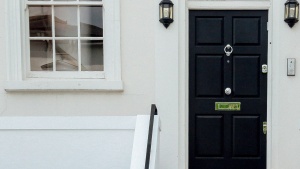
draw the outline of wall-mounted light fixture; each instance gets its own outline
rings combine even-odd
[[[287,0],[287,2],[285,4],[285,12],[284,21],[292,28],[296,22],[297,23],[299,20],[299,4],[297,0]]]
[[[167,29],[168,27],[173,21],[173,7],[174,5],[171,0],[162,0],[159,5],[159,14],[160,12],[159,18],[159,20]]]

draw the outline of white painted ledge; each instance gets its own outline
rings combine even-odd
[[[33,81],[29,80],[27,81],[9,81],[5,83],[5,90],[9,92],[10,91],[78,91],[123,91],[123,83],[122,81],[118,81],[96,80],[89,80],[75,81],[71,80],[65,81],[52,80],[38,81]]]
[[[0,130],[134,130],[136,126],[136,116],[91,116],[87,117],[83,116],[69,117],[50,117],[0,117]]]

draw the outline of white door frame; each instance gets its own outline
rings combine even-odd
[[[272,77],[272,70],[271,72],[272,64],[272,55],[273,49],[272,45],[273,33],[273,5],[272,0],[268,1],[190,1],[186,0],[179,3],[180,7],[178,12],[179,22],[179,65],[179,120],[179,134],[178,132],[179,140],[179,156],[178,154],[179,162],[179,169],[188,169],[188,128],[189,124],[188,117],[189,108],[188,110],[189,97],[188,93],[189,87],[188,82],[189,76],[188,72],[189,44],[189,10],[269,10],[268,35],[268,62],[269,70],[268,74],[267,115],[268,123],[267,146],[267,169],[272,169],[272,116],[271,112],[272,108],[272,83],[271,85]]]

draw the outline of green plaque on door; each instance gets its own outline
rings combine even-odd
[[[215,102],[215,110],[218,111],[240,111],[241,109],[241,103],[239,102]]]

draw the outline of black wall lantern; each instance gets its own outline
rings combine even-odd
[[[171,0],[162,0],[159,5],[159,12],[160,14],[159,19],[161,20],[159,20],[167,29],[168,27],[173,21],[173,7],[174,5]]]
[[[296,22],[297,23],[299,20],[299,4],[297,0],[287,0],[287,2],[285,4],[285,14],[284,21],[292,28]]]

